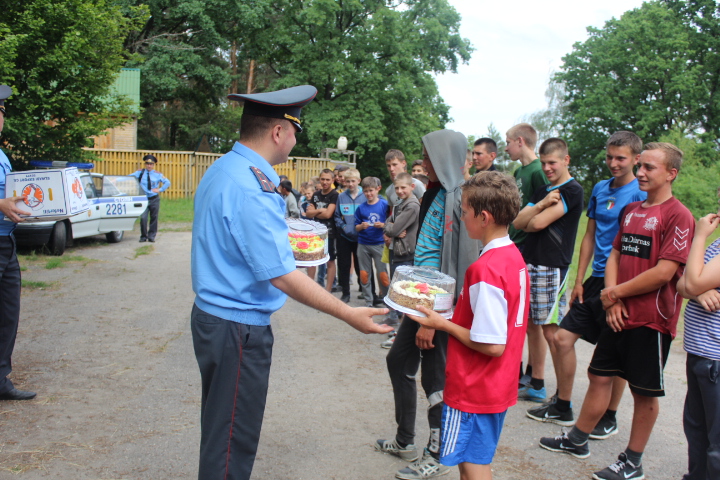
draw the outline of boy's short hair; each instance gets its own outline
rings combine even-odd
[[[292,191],[292,183],[291,181],[286,179],[287,180],[282,180],[279,185],[281,187],[288,191]]]
[[[652,142],[646,144],[644,150],[662,150],[665,154],[665,164],[668,170],[675,168],[679,174],[683,161],[683,151],[671,143],[663,142]]]
[[[521,195],[514,178],[498,171],[483,171],[474,175],[462,185],[462,194],[468,205],[474,210],[476,217],[484,210],[492,215],[496,224],[502,226],[508,226],[514,221],[521,207]]]
[[[381,183],[378,177],[371,177],[369,176],[362,179],[361,183],[361,187],[363,190],[367,188],[368,189],[373,189],[381,187]]]
[[[402,172],[397,174],[393,182],[393,184],[402,183],[412,186],[413,186],[413,178],[411,174],[404,172]]]
[[[314,190],[314,186],[313,182],[307,181],[301,183],[301,190],[305,190],[309,188],[313,188]]]
[[[420,166],[424,168],[423,164],[423,160],[421,159],[420,159],[413,161],[413,162],[411,167]]]
[[[629,147],[633,155],[641,154],[643,147],[642,139],[634,133],[629,131],[617,131],[610,136],[606,145],[606,149],[611,146],[618,147]]]
[[[429,178],[427,175],[421,174],[415,174],[411,176],[416,179],[421,181],[423,183],[426,188],[429,182]]]
[[[339,171],[337,172],[341,173],[348,170],[350,168],[346,165],[337,165],[334,169],[334,171]]]
[[[329,174],[334,177],[334,175],[333,170],[331,170],[327,168],[321,170],[320,175],[325,174]]]
[[[534,127],[527,123],[521,123],[514,126],[508,130],[506,134],[509,139],[514,140],[518,138],[523,138],[526,144],[530,149],[534,149],[537,143],[538,137],[537,132]]]
[[[542,155],[557,154],[563,158],[569,154],[568,149],[567,143],[563,140],[559,138],[553,137],[544,141],[541,145],[539,149],[539,154]]]
[[[497,153],[497,144],[492,138],[486,137],[478,139],[474,142],[474,146],[484,145],[486,153]]]
[[[359,170],[358,170],[354,168],[349,168],[343,172],[343,177],[347,179],[348,178],[356,178],[359,182],[361,178]]]
[[[404,156],[403,152],[397,149],[391,149],[386,153],[385,158],[385,162],[391,161],[393,159],[397,159],[401,161],[402,162],[406,162],[405,156]]]

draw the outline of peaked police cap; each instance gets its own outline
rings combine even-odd
[[[5,104],[5,100],[10,97],[13,93],[12,89],[7,85],[0,85],[0,110],[5,116],[5,110],[4,106]]]
[[[298,131],[303,131],[300,122],[301,109],[313,100],[317,93],[317,89],[313,86],[309,85],[302,85],[272,92],[268,92],[253,94],[232,94],[228,95],[228,99],[245,102],[243,114],[274,118],[285,119],[289,121],[296,127]]]

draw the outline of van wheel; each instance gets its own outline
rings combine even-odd
[[[110,243],[118,243],[122,240],[124,235],[124,231],[114,231],[106,233],[106,238],[109,244]]]
[[[49,251],[50,255],[56,256],[60,256],[64,253],[66,246],[66,226],[64,222],[60,221],[55,223],[47,247]]]

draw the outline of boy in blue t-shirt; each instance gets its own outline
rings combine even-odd
[[[371,275],[373,263],[376,271],[380,292],[379,306],[385,305],[382,301],[387,292],[389,281],[386,264],[382,262],[382,255],[384,244],[383,234],[388,208],[388,202],[378,196],[382,185],[377,177],[366,177],[362,180],[361,185],[366,201],[357,207],[355,214],[355,228],[358,233],[358,242],[357,255],[360,268],[360,280],[367,307],[372,307],[374,302],[371,284],[372,280]]]
[[[606,164],[613,178],[599,182],[594,186],[587,210],[588,224],[581,245],[577,275],[570,299],[571,308],[560,324],[554,338],[556,351],[555,359],[559,364],[557,379],[558,386],[557,401],[529,410],[527,416],[535,420],[554,423],[564,426],[574,425],[574,418],[570,404],[576,368],[575,342],[581,337],[592,344],[596,344],[602,329],[607,327],[605,312],[600,301],[600,293],[604,286],[605,265],[612,249],[612,244],[619,228],[618,218],[622,210],[630,203],[647,199],[647,193],[640,190],[634,173],[643,145],[642,141],[636,134],[626,131],[618,131],[609,138],[606,147]],[[612,398],[607,411],[589,437],[595,439],[604,439],[618,432],[615,414],[627,382],[618,376],[614,380]],[[586,270],[592,258],[592,275],[583,283]]]

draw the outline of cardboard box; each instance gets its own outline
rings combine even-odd
[[[6,175],[6,198],[17,196],[24,196],[25,200],[17,202],[17,207],[25,211],[31,212],[30,216],[24,217],[26,222],[53,221],[62,220],[89,210],[90,205],[83,188],[77,168],[70,168],[52,169],[12,172]]]

